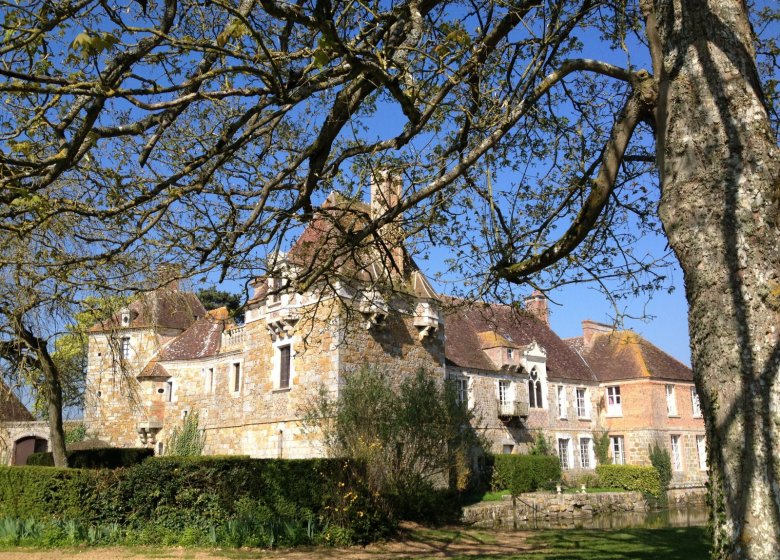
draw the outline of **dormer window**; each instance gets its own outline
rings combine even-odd
[[[121,312],[121,326],[124,327],[129,327],[130,325],[130,311],[127,309],[123,309]]]
[[[269,290],[267,305],[275,305],[281,303],[281,290],[283,286],[282,278],[269,278],[268,284]]]

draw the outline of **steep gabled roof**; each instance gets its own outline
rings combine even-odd
[[[126,328],[167,328],[183,330],[189,327],[196,319],[205,315],[206,311],[201,302],[194,293],[183,291],[167,289],[160,289],[145,294],[134,301],[127,307],[130,313],[130,325],[121,325],[121,313],[117,313],[108,320],[97,323],[90,328],[90,332],[103,332]]]
[[[616,331],[609,333],[598,333],[593,335],[590,346],[584,348],[583,355],[600,381],[605,382],[633,379],[656,379],[693,382],[692,370],[639,335],[631,331]]]
[[[584,360],[556,335],[546,324],[535,317],[506,305],[478,303],[467,305],[455,301],[456,305],[446,307],[445,312],[446,317],[445,328],[446,341],[445,345],[446,359],[456,366],[488,370],[495,370],[495,366],[483,350],[486,344],[494,346],[503,339],[510,347],[521,348],[535,342],[545,349],[547,354],[547,375],[549,379],[556,379],[589,382],[595,382],[596,378]]]
[[[24,421],[30,421],[35,420],[33,416],[21,402],[6,384],[0,381],[0,421],[7,421],[11,422]]]
[[[156,358],[155,358],[146,365],[137,377],[141,379],[152,379],[167,378],[171,376],[169,372],[160,364],[158,362]]]
[[[220,350],[222,334],[228,324],[233,324],[229,318],[226,309],[222,308],[209,312],[199,319],[162,349],[159,355],[159,360],[163,362],[199,359],[216,355]]]

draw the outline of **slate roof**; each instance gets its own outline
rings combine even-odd
[[[117,313],[108,320],[97,323],[89,329],[93,332],[102,332],[125,328],[144,328],[148,327],[167,328],[182,330],[187,329],[196,319],[205,315],[206,311],[201,302],[194,293],[184,291],[165,289],[159,289],[143,295],[129,305],[130,317],[130,325],[121,326],[121,313]]]
[[[226,327],[233,325],[226,308],[220,308],[211,311],[196,321],[186,330],[164,347],[159,355],[159,361],[172,361],[191,360],[214,356],[219,352],[221,344],[221,336]]]
[[[593,335],[590,347],[585,347],[581,339],[570,339],[572,344],[583,347],[583,355],[600,381],[605,382],[632,379],[658,379],[687,382],[693,382],[692,370],[633,331],[616,331],[609,333],[598,333]]]
[[[300,273],[305,273],[327,264],[327,259],[333,258],[333,262],[328,265],[330,273],[345,281],[355,280],[365,283],[388,282],[396,292],[404,292],[422,298],[438,298],[437,293],[403,246],[398,248],[401,252],[403,277],[399,277],[389,258],[382,258],[380,254],[392,248],[388,246],[381,247],[376,241],[377,235],[367,237],[349,251],[348,236],[368,224],[370,217],[370,207],[361,201],[346,198],[333,191],[295,242],[286,256],[287,263],[297,268]],[[269,289],[263,277],[256,281],[254,294],[248,303],[253,304],[266,299]]]
[[[6,384],[0,381],[0,421],[18,422],[19,421],[30,421],[35,420],[33,416],[21,402]]]
[[[545,349],[547,356],[547,375],[549,379],[595,382],[596,378],[584,360],[561,339],[544,323],[535,317],[506,305],[478,303],[466,305],[461,302],[461,305],[446,305],[445,310],[445,350],[447,361],[456,366],[494,371],[495,367],[483,350],[486,344],[493,344],[502,338],[515,347],[523,347],[535,342]]]

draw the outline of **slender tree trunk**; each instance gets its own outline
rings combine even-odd
[[[776,559],[780,550],[780,381],[780,352],[778,310],[780,306],[780,231],[778,227],[780,188],[780,153],[769,123],[757,74],[751,32],[743,0],[643,0],[642,5],[647,21],[659,91],[657,119],[657,149],[662,191],[660,213],[670,243],[684,271],[686,292],[690,307],[689,322],[694,376],[705,414],[713,506],[714,558]]]

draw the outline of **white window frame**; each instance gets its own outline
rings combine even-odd
[[[575,389],[575,401],[577,414],[578,418],[583,418],[587,419],[590,418],[590,403],[588,395],[588,389],[585,387],[579,387]],[[583,404],[580,407],[580,401]]]
[[[625,451],[625,445],[624,436],[620,435],[613,436],[609,436],[610,442],[610,446],[612,453],[612,464],[621,465],[626,464]]]
[[[242,393],[245,382],[245,374],[242,360],[235,360],[230,362],[228,378],[229,386],[229,391],[231,395],[236,396],[240,395]],[[235,379],[237,375],[239,379]]]
[[[678,434],[671,434],[670,439],[671,451],[672,467],[675,472],[681,472],[684,468],[681,444],[681,436]]]
[[[706,471],[708,467],[707,461],[706,444],[706,439],[705,435],[696,435],[696,443],[699,466],[699,470]]]
[[[558,385],[556,392],[557,399],[558,413],[560,419],[567,419],[567,410],[566,387],[563,385]]]
[[[692,408],[692,416],[695,418],[702,418],[702,412],[700,399],[696,390],[695,386],[691,386],[690,388]]]
[[[593,438],[589,435],[582,435],[578,436],[578,449],[580,462],[580,466],[585,469],[591,469],[595,468],[595,454]],[[583,443],[586,443],[585,455],[583,453]],[[583,460],[585,457],[586,461]]]
[[[620,385],[606,386],[607,412],[607,416],[622,416],[622,400],[620,388]]]
[[[122,359],[126,360],[130,359],[131,347],[130,343],[131,339],[129,336],[124,336],[119,339],[120,345],[120,355]]]
[[[528,384],[529,396],[529,408],[546,409],[546,384],[543,379],[539,369],[535,366],[530,370],[527,386]],[[536,390],[537,384],[539,389],[538,396]]]
[[[557,438],[557,446],[558,454],[562,470],[569,470],[573,468],[572,440],[571,436],[559,434]],[[564,448],[562,450],[562,444]]]
[[[666,400],[668,416],[673,417],[678,416],[675,388],[674,384],[666,384],[665,387]]]
[[[499,379],[497,385],[498,395],[498,399],[499,405],[504,405],[508,404],[512,402],[512,384],[511,380]]]
[[[456,376],[452,378],[455,384],[456,396],[458,404],[464,404],[470,409],[469,395],[470,391],[469,392],[470,387],[469,378],[462,376]]]
[[[174,402],[175,392],[175,385],[173,380],[166,381],[166,390],[165,392],[166,402]]]

